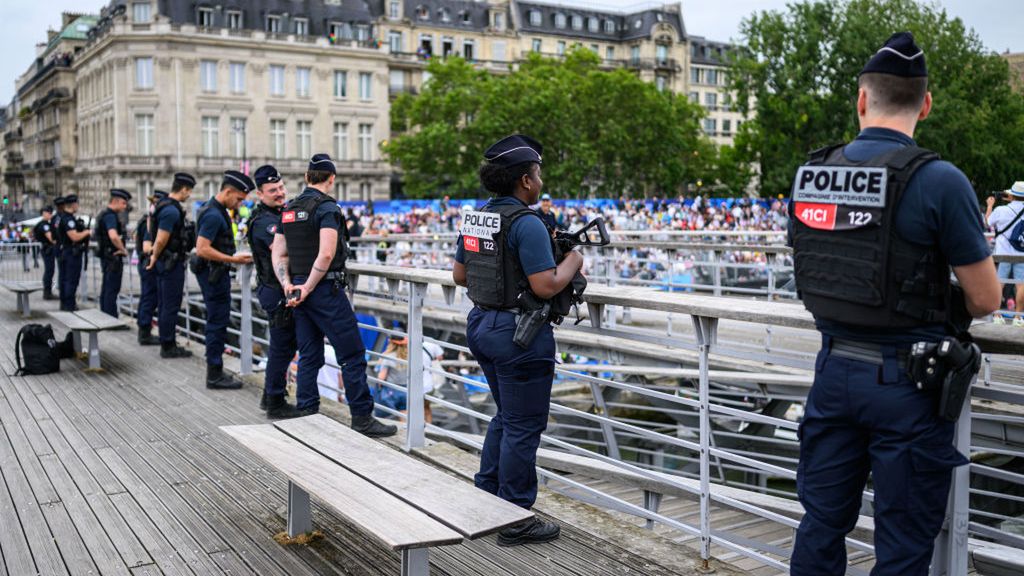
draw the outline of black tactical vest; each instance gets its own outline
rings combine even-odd
[[[949,322],[952,308],[949,264],[936,246],[918,245],[903,239],[895,231],[895,217],[908,183],[921,166],[940,157],[935,153],[918,147],[903,147],[862,162],[848,161],[843,154],[843,146],[835,146],[812,152],[810,161],[799,169],[793,188],[789,211],[797,290],[806,307],[815,317],[844,324],[882,329],[902,329]]]
[[[96,217],[96,222],[94,234],[97,240],[98,244],[99,253],[102,257],[113,253],[116,249],[109,238],[108,232],[103,223],[103,219],[109,214],[114,214],[117,223],[115,229],[119,237],[124,238],[123,226],[116,213],[108,207]]]
[[[211,247],[221,253],[229,256],[235,254],[236,248],[232,231],[232,222],[226,208],[215,199],[210,199],[202,208],[197,215],[197,221],[201,220],[206,213],[211,210],[215,211],[224,221],[225,227],[220,230],[215,238],[211,240]],[[218,260],[217,264],[221,264]]]
[[[276,232],[276,228],[279,224],[281,213],[280,209],[272,208],[260,202],[250,215],[249,223],[246,233],[247,241],[252,251],[258,284],[280,291],[282,287],[273,270],[271,251],[271,246],[259,240],[254,234],[255,230],[265,229],[271,236]]]
[[[314,215],[321,204],[336,202],[332,198],[318,191],[316,195],[300,196],[292,200],[282,212],[280,228],[285,237],[288,252],[289,270],[290,277],[301,276],[308,276],[319,253],[319,227]],[[337,273],[344,272],[347,253],[347,229],[341,220],[335,255],[327,271]]]
[[[480,210],[463,214],[461,228],[468,297],[478,306],[496,309],[519,309],[519,295],[529,288],[529,282],[520,264],[518,254],[508,248],[506,241],[513,222],[520,217],[527,215],[539,216],[535,211],[519,203],[494,206],[489,203]]]
[[[45,220],[42,220],[36,224],[33,229],[33,237],[35,242],[41,243],[45,246],[50,244],[45,235],[44,227],[50,223]]]
[[[171,209],[177,210],[178,220],[171,232],[168,242],[160,256],[164,258],[173,255],[182,260],[194,248],[195,242],[195,225],[186,220],[184,209],[178,201],[168,196],[158,201],[154,211],[153,218],[154,228],[152,237],[155,243],[158,228],[159,216],[162,210]]]
[[[64,224],[64,212],[57,212],[52,218],[50,222],[51,226],[51,233],[54,241],[58,248],[63,247],[66,241],[63,228]]]

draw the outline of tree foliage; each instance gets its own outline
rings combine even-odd
[[[788,192],[795,170],[811,149],[852,139],[860,131],[856,114],[857,78],[861,67],[893,32],[909,29],[926,55],[934,103],[930,117],[917,125],[916,141],[960,167],[980,192],[1004,188],[1024,171],[1024,96],[1010,89],[1007,63],[1001,57],[987,52],[974,32],[966,30],[961,20],[950,17],[938,6],[906,0],[851,0],[836,2],[806,0],[788,5],[786,12],[766,11],[750,15],[740,26],[745,50],[737,51],[730,80],[742,111],[752,113],[752,121],[743,123],[734,160],[758,165],[764,195]]]
[[[392,127],[398,134],[384,147],[388,157],[403,171],[406,196],[421,197],[449,194],[453,196],[476,196],[481,194],[477,174],[486,147],[512,132],[532,135],[544,145],[544,189],[561,196],[675,194],[682,186],[713,174],[716,152],[698,128],[704,110],[684,97],[661,91],[626,70],[601,71],[598,57],[585,48],[570,49],[563,61],[532,55],[515,70],[502,76],[479,70],[459,58],[431,62],[427,68],[431,76],[419,95],[401,95],[392,106]]]

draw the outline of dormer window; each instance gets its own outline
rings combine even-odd
[[[461,18],[461,23],[468,26],[472,24],[472,15],[468,10],[464,10],[460,12]]]
[[[583,20],[581,16],[577,15],[573,15],[571,18],[572,28],[575,30],[582,30],[583,26]]]
[[[294,18],[294,31],[296,35],[300,36],[304,36],[308,35],[309,30],[308,19],[304,18]]]
[[[237,30],[243,28],[243,15],[241,11],[226,11],[226,19],[228,28]]]
[[[592,17],[588,19],[588,30],[593,33],[597,33],[599,30],[599,19]]]
[[[564,29],[566,26],[566,16],[561,13],[555,13],[554,16],[554,24],[556,28],[560,29]]]
[[[642,19],[638,18],[637,20],[636,18],[634,25],[635,29],[641,29],[643,23]]]
[[[281,33],[281,17],[278,15],[268,15],[266,19],[266,31],[270,33]]]
[[[616,26],[614,20],[604,20],[604,32],[610,34],[614,34],[616,31]]]
[[[213,28],[213,19],[214,13],[213,8],[205,7],[197,8],[197,25],[202,28]]]
[[[531,10],[529,16],[530,26],[542,26],[542,15],[540,11],[536,10]]]
[[[417,13],[418,19],[423,20],[430,20],[430,12],[429,8],[423,5],[417,6]]]
[[[451,18],[450,13],[448,9],[442,6],[438,11],[440,21],[445,22],[450,22]]]

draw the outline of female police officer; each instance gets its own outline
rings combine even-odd
[[[555,344],[551,326],[546,322],[534,339],[522,347],[513,342],[524,293],[539,301],[549,300],[567,287],[583,263],[583,257],[573,250],[556,266],[551,237],[539,215],[527,206],[537,202],[541,192],[541,144],[528,136],[512,135],[492,145],[484,154],[486,161],[480,170],[481,185],[495,195],[480,211],[463,212],[453,280],[466,288],[475,306],[467,317],[467,341],[486,377],[498,410],[489,425],[481,456],[481,468],[475,479],[476,486],[529,510],[537,495],[536,456],[541,434],[546,427],[554,369]],[[549,541],[559,537],[559,526],[536,518],[500,532],[497,543],[506,546]]]

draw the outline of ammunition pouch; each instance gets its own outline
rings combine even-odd
[[[294,327],[294,309],[285,305],[285,300],[282,299],[273,313],[269,315],[269,327],[275,329],[290,329]]]
[[[965,332],[961,339],[954,337],[947,337],[937,343],[929,342],[918,342],[912,348],[907,370],[909,376],[920,391],[939,391],[938,415],[945,420],[955,422],[959,417],[963,404],[970,395],[970,389],[979,371],[982,358],[980,349]]]
[[[189,269],[193,274],[198,275],[207,269],[208,264],[206,260],[199,258],[197,254],[192,254],[189,258],[188,265]]]

